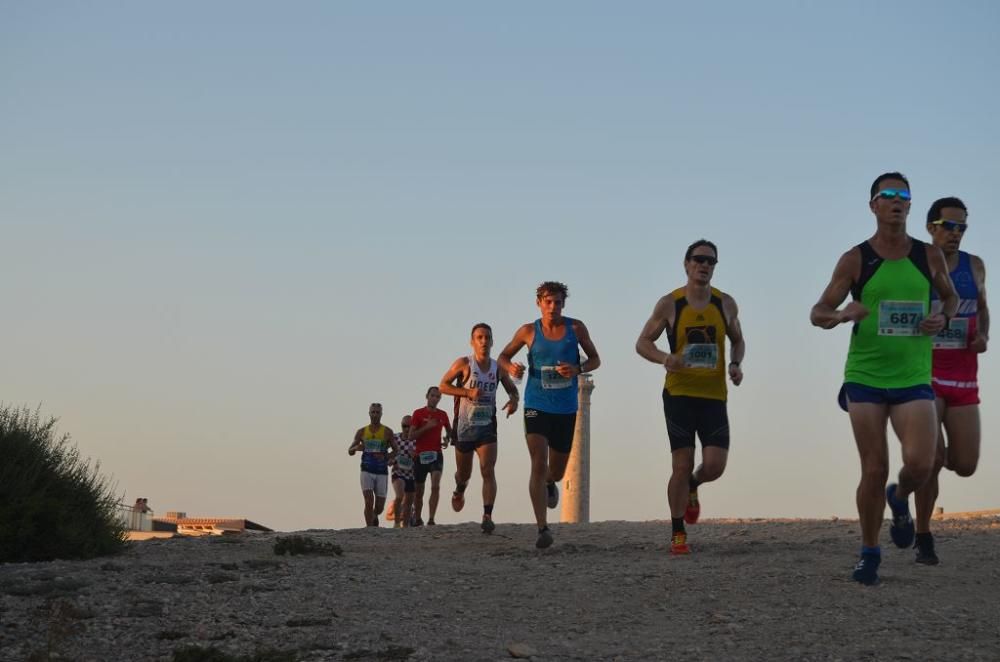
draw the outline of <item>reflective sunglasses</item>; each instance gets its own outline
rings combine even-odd
[[[878,199],[893,200],[898,198],[903,201],[911,201],[911,195],[909,191],[904,189],[884,189],[875,194],[872,200]]]
[[[964,222],[959,222],[942,219],[931,222],[932,225],[936,225],[942,228],[946,231],[951,232],[957,230],[960,234],[964,234],[968,228],[967,224]]]
[[[701,255],[695,255],[690,258],[691,260],[700,264],[707,264],[711,266],[715,266],[718,262],[717,258],[711,256]]]

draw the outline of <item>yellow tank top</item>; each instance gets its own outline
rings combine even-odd
[[[665,381],[665,388],[670,395],[698,397],[725,401],[727,397],[726,375],[725,342],[727,324],[723,310],[722,292],[712,287],[709,303],[703,310],[694,310],[687,301],[685,287],[674,290],[671,294],[675,303],[675,321],[668,335],[671,352],[684,356],[686,369],[679,372],[668,372]]]
[[[379,425],[377,429],[373,431],[370,424],[364,428],[362,436],[366,452],[374,452],[383,453],[388,451],[389,447],[387,431],[384,425]]]

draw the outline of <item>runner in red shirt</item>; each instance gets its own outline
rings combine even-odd
[[[429,512],[428,525],[433,525],[439,499],[441,477],[443,469],[443,456],[442,449],[446,448],[453,437],[453,431],[447,414],[436,407],[442,397],[438,386],[432,386],[426,392],[427,406],[414,411],[411,417],[411,437],[416,439],[416,451],[417,461],[414,467],[414,476],[416,483],[416,492],[413,513],[413,526],[424,525],[421,517],[426,479],[429,473],[431,477],[431,493],[429,499]],[[447,433],[443,441],[441,435],[442,427]]]

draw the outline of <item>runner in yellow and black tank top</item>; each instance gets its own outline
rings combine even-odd
[[[685,360],[686,370],[668,372],[665,379],[665,388],[671,396],[687,396],[726,401],[727,397],[725,345],[727,324],[723,310],[722,292],[712,287],[709,302],[704,309],[696,310],[690,306],[686,297],[686,287],[681,287],[671,292],[675,305],[675,322],[667,334],[672,354],[681,354]]]

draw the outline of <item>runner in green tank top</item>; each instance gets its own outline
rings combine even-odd
[[[881,174],[871,186],[869,206],[878,223],[873,237],[849,250],[840,258],[830,282],[809,316],[814,325],[828,330],[848,321],[854,324],[839,403],[848,411],[861,462],[861,477],[856,496],[862,532],[862,550],[852,578],[864,584],[877,584],[880,560],[879,533],[887,500],[892,512],[891,536],[896,546],[907,547],[913,542],[914,526],[909,514],[908,497],[931,477],[935,455],[937,422],[931,381],[932,337],[942,330],[957,311],[958,299],[941,249],[907,236],[906,219],[910,206],[909,183],[900,172]],[[890,419],[901,443],[903,465],[897,482],[886,486],[888,475],[887,425]],[[934,286],[943,304],[941,313],[930,314],[930,289]],[[853,299],[842,309],[837,309],[850,293]]]

